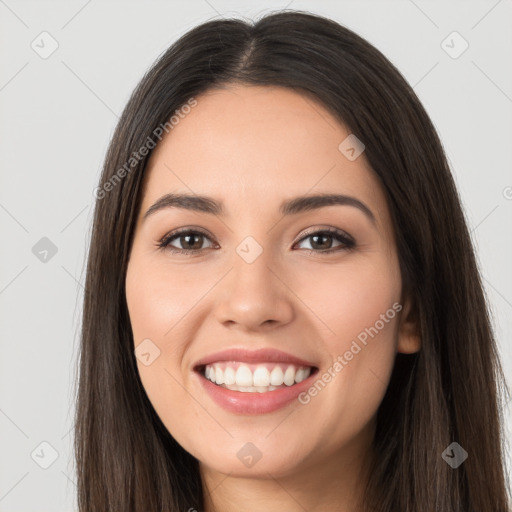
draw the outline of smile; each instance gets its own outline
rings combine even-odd
[[[316,374],[319,370],[315,367],[299,367],[289,364],[285,365],[277,364],[257,364],[252,367],[246,363],[230,362],[223,362],[201,367],[194,372],[197,377],[204,392],[218,406],[231,413],[247,415],[260,415],[272,412],[294,403],[297,408],[305,406],[298,400],[298,396],[312,385]],[[233,381],[234,376],[234,384],[226,384],[225,379],[229,382]],[[253,385],[260,384],[268,382],[268,385]],[[282,384],[271,384],[282,381]],[[217,377],[221,383],[217,383]]]
[[[292,386],[301,382],[309,377],[313,368],[304,366],[300,366],[293,364],[273,363],[250,364],[234,361],[228,362],[221,362],[205,365],[203,372],[204,377],[213,383],[217,385],[233,391],[265,393]]]

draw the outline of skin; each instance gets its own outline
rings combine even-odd
[[[363,154],[351,162],[337,147],[351,133],[318,102],[285,88],[233,85],[197,96],[198,103],[158,145],[149,161],[126,279],[126,294],[135,347],[149,337],[161,353],[148,367],[137,360],[139,373],[148,397],[171,435],[199,461],[207,512],[279,510],[294,511],[358,511],[363,485],[366,481],[377,410],[386,391],[397,352],[412,353],[421,348],[407,298],[403,295],[393,227],[384,193]],[[276,348],[316,363],[322,375],[365,329],[371,326],[396,303],[403,307],[317,395],[304,405],[296,401],[272,413],[257,415],[233,414],[216,405],[204,391],[192,369],[197,359],[226,348]],[[375,215],[375,224],[354,206],[334,205],[284,217],[277,211],[282,200],[314,193],[338,193],[352,196],[363,202]],[[142,216],[157,199],[170,191],[208,195],[224,202],[226,217],[174,208],[159,210],[143,221]],[[172,231],[182,227],[201,228],[211,235],[196,241],[197,254],[180,254],[157,248],[159,240]],[[350,251],[333,237],[315,246],[311,237],[305,238],[305,230],[330,227],[341,229],[353,237],[357,245]],[[252,236],[262,247],[263,253],[249,265],[235,250],[245,237]],[[247,468],[236,454],[250,440],[262,454],[260,461]],[[194,242],[176,238],[170,244],[176,249],[190,248]],[[324,249],[338,247],[339,251],[322,255]]]

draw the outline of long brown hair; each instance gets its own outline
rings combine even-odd
[[[145,75],[131,97],[119,121],[107,153],[99,186],[87,267],[81,339],[75,438],[79,511],[174,512],[203,508],[203,492],[197,459],[184,450],[167,431],[147,397],[138,374],[125,295],[125,277],[140,201],[145,167],[152,151],[139,151],[157,139],[155,135],[184,104],[209,89],[229,83],[284,86],[317,99],[365,144],[365,155],[384,189],[395,228],[397,247],[405,294],[412,298],[422,341],[422,349],[414,355],[398,354],[389,387],[378,412],[374,447],[378,455],[367,486],[365,509],[377,512],[508,512],[501,391],[506,390],[484,292],[461,203],[439,137],[418,98],[395,67],[367,41],[334,21],[304,12],[284,11],[265,16],[253,23],[232,19],[208,22],[193,28],[171,46]],[[454,441],[468,451],[468,458],[455,470],[443,460],[442,453]]]

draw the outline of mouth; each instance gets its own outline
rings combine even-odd
[[[202,389],[212,401],[230,413],[255,415],[271,413],[294,403],[299,404],[297,397],[311,385],[319,368],[319,363],[315,363],[272,348],[264,348],[256,350],[248,350],[241,348],[231,348],[205,357],[196,362],[192,368],[197,376]]]
[[[292,387],[302,382],[318,371],[318,367],[294,363],[272,362],[250,363],[239,361],[219,361],[212,363],[195,366],[194,370],[205,379],[218,386],[229,390],[245,393],[266,393]]]

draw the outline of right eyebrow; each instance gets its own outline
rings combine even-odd
[[[361,201],[354,197],[340,194],[316,194],[318,195],[300,196],[286,200],[281,204],[279,210],[281,214],[287,216],[325,207],[335,205],[349,206],[357,208],[374,224],[376,223],[375,216],[368,206]],[[162,196],[144,213],[143,220],[160,210],[168,208],[180,208],[215,215],[226,216],[223,202],[211,197],[202,195],[178,194],[169,193]]]

